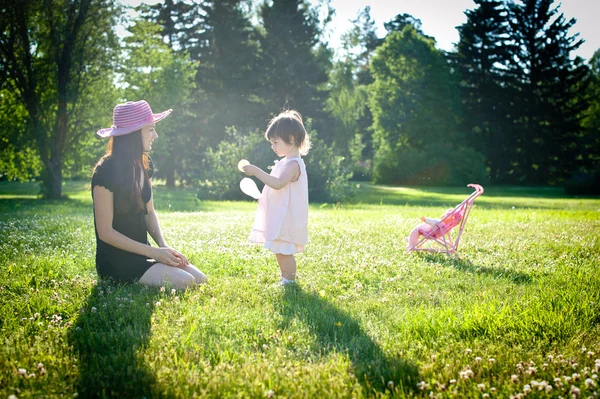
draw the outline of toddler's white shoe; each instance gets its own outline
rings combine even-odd
[[[296,282],[296,280],[289,280],[283,277],[281,277],[279,281],[279,283],[281,286],[285,286],[289,284],[295,284]]]

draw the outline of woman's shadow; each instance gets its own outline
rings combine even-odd
[[[126,398],[152,397],[155,379],[153,373],[146,367],[143,357],[143,350],[148,344],[151,334],[151,319],[154,306],[160,295],[158,290],[136,285],[119,286],[109,282],[102,282],[92,288],[90,295],[84,304],[76,321],[69,332],[69,340],[74,350],[79,371],[77,385],[78,397],[119,397]]]
[[[386,355],[382,350],[351,316],[337,308],[315,293],[305,291],[302,287],[294,284],[284,286],[280,311],[283,317],[283,330],[289,325],[293,319],[297,319],[306,325],[319,344],[318,353],[325,353],[331,351],[347,355],[352,364],[352,372],[363,387],[367,395],[375,392],[383,392],[391,387],[387,382],[392,381],[395,389],[405,393],[413,392],[418,380],[418,368],[399,357]]]

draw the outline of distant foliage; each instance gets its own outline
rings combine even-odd
[[[379,166],[375,171],[374,181],[405,185],[465,185],[470,183],[487,184],[488,176],[484,162],[484,156],[470,147],[453,148],[441,143],[429,145],[425,150],[414,150],[404,149],[394,152],[388,147],[378,152],[376,161]]]
[[[202,168],[197,173],[202,177],[198,183],[198,198],[214,200],[236,200],[249,198],[239,189],[239,183],[245,175],[236,168],[239,160],[246,159],[269,173],[268,167],[273,165],[276,157],[262,133],[254,132],[243,136],[238,134],[234,128],[228,128],[226,139],[221,142],[216,149],[208,149],[202,163]],[[332,148],[326,145],[318,136],[317,131],[312,131],[309,122],[307,128],[311,137],[312,147],[308,155],[304,157],[307,169],[309,192],[309,202],[340,202],[352,196],[352,189],[349,180],[352,174],[348,163],[344,157],[334,155]],[[254,178],[258,186],[262,190],[262,184],[258,179]]]

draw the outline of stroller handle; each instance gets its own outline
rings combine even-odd
[[[476,191],[472,194],[476,194],[472,197],[475,198],[483,194],[484,190],[482,186],[478,184],[468,184],[467,187],[471,187],[475,189]]]

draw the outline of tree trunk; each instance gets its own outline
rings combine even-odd
[[[43,174],[42,185],[42,193],[44,198],[49,199],[62,199],[62,170],[60,156],[58,160],[53,156],[48,165],[45,165],[45,173]]]
[[[168,161],[165,166],[166,184],[167,187],[174,188],[175,186],[175,170],[174,165],[172,161]]]

